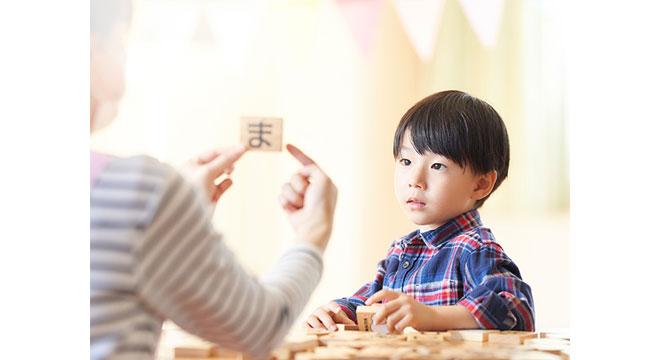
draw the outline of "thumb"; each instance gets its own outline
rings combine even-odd
[[[335,313],[332,315],[333,319],[336,323],[340,323],[344,324],[355,325],[355,322],[348,317],[343,310],[338,311],[340,312]]]

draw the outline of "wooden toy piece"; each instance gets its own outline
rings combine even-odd
[[[562,339],[546,338],[534,338],[532,339],[526,339],[524,342],[524,348],[531,350],[547,352],[557,355],[563,355],[568,353],[570,349],[570,341]]]
[[[523,344],[526,339],[530,339],[537,338],[537,334],[532,332],[520,331],[502,331],[498,332],[494,332],[489,334],[488,338],[488,342],[493,343],[502,344],[506,344],[519,345]]]
[[[372,346],[368,346],[363,348],[356,354],[355,359],[386,360],[390,359],[393,354],[393,350],[391,347],[387,347],[383,346],[374,345]]]
[[[319,345],[319,341],[316,335],[307,335],[305,336],[300,336],[293,338],[288,339],[283,347],[295,354],[299,352],[312,351]]]
[[[357,319],[357,324],[360,331],[372,331],[371,324],[372,326],[372,319],[375,314],[383,305],[381,304],[375,304],[370,306],[358,306],[356,311]]]
[[[540,338],[557,339],[561,339],[565,340],[570,341],[570,336],[571,335],[566,332],[541,332],[540,334]]]
[[[338,330],[339,331],[358,331],[359,329],[358,325],[344,324],[337,324]]]
[[[430,342],[428,343],[437,342],[444,342],[445,338],[448,334],[444,332],[438,333],[413,333],[405,334],[406,338],[406,341],[413,342]]]
[[[308,328],[306,332],[308,336],[309,335],[326,335],[330,333],[330,331],[326,329],[320,329],[312,328]]]
[[[489,339],[489,335],[498,331],[492,330],[452,330],[454,331],[449,331],[449,335],[446,339],[453,341],[464,341],[483,342],[487,342]]]
[[[345,347],[337,346],[335,347],[317,347],[314,352],[317,359],[350,359],[359,351],[350,347]]]
[[[210,357],[211,353],[211,349],[207,347],[175,347],[174,350],[174,359],[185,358],[206,358]]]
[[[282,147],[282,118],[266,117],[241,117],[241,144],[243,144],[251,150],[270,151],[281,151]]]
[[[562,356],[540,351],[519,351],[511,354],[509,360],[563,360]]]
[[[220,346],[213,346],[210,350],[209,358],[210,357],[214,359],[231,360],[242,360],[245,358],[241,352],[218,347]]]

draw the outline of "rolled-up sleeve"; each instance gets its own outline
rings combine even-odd
[[[514,330],[535,331],[534,308],[531,287],[523,281],[517,266],[506,255],[498,243],[491,241],[487,241],[463,256],[463,267],[464,281],[468,288],[464,296],[458,303],[466,307],[472,314],[482,329]]]
[[[356,321],[356,314],[357,306],[365,305],[365,300],[383,288],[383,280],[386,272],[388,260],[391,257],[394,250],[394,244],[392,244],[388,250],[386,258],[378,262],[376,275],[373,281],[369,282],[364,285],[350,297],[346,297],[334,300],[353,321]]]

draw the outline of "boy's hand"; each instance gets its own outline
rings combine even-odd
[[[187,161],[180,169],[181,173],[203,192],[211,203],[216,203],[220,197],[232,184],[232,180],[228,177],[216,185],[216,181],[221,175],[225,174],[229,175],[233,171],[234,163],[248,150],[244,145],[215,149],[207,152]]]
[[[330,302],[319,307],[310,315],[306,321],[305,326],[309,328],[324,329],[335,331],[337,330],[336,323],[354,325],[356,324],[354,323],[336,302]]]
[[[286,212],[299,240],[316,246],[322,250],[326,247],[332,228],[337,195],[337,190],[329,177],[320,169],[316,163],[295,146],[288,144],[287,149],[304,167],[294,174],[289,182],[283,185],[279,200],[282,207]]]
[[[386,290],[380,290],[367,299],[365,305],[371,305],[380,302],[386,301],[383,306],[373,317],[373,324],[386,324],[390,333],[400,333],[406,327],[410,326],[418,330],[429,330],[433,329],[437,313],[432,307],[420,303],[410,296],[397,292]]]

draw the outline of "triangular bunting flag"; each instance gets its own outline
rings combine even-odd
[[[504,4],[502,0],[459,0],[466,16],[477,36],[483,45],[490,47],[496,47]]]
[[[350,29],[357,42],[364,53],[369,53],[374,40],[376,27],[384,1],[382,0],[336,0],[336,2],[347,21]]]
[[[434,53],[441,14],[443,9],[444,0],[395,0],[394,4],[403,25],[404,29],[413,45],[419,57],[425,62],[430,60]]]

